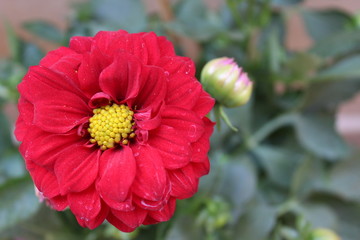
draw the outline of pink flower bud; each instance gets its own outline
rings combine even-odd
[[[205,90],[221,104],[227,107],[237,107],[246,104],[249,100],[251,96],[253,85],[248,76],[234,61],[232,58],[223,57],[212,60],[205,65],[202,71],[201,76],[201,82],[203,85]]]

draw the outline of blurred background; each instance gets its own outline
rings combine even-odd
[[[360,1],[354,0],[144,0],[66,0],[59,1],[38,0],[0,0],[0,227],[0,239],[49,239],[175,239],[308,240],[315,240],[313,233],[319,228],[329,229],[345,240],[358,240],[360,235],[360,162],[358,149],[360,145]],[[206,62],[214,58],[225,56],[232,57],[248,72],[255,84],[254,97],[245,107],[225,110],[234,124],[241,131],[234,133],[224,125],[214,132],[210,157],[212,165],[211,173],[202,179],[199,191],[192,199],[179,201],[175,216],[171,221],[154,226],[146,226],[131,234],[122,234],[107,223],[93,231],[79,228],[69,211],[57,213],[40,204],[34,194],[33,187],[17,149],[18,145],[12,134],[14,122],[17,116],[16,103],[18,96],[16,87],[29,66],[36,65],[46,52],[68,43],[70,37],[76,35],[92,36],[100,30],[126,29],[130,32],[151,31],[167,36],[175,45],[178,54],[190,57],[196,62],[198,74]]]

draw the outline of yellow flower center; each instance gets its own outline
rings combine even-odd
[[[133,118],[134,112],[130,110],[128,106],[122,104],[122,105],[113,104],[101,107],[93,110],[94,115],[89,119],[90,123],[88,129],[87,129],[91,136],[90,143],[97,143],[101,150],[105,150],[113,147],[117,144],[121,144],[125,145],[129,143],[129,139],[136,137],[133,128],[134,123]]]

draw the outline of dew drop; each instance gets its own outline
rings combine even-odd
[[[188,136],[191,137],[195,137],[197,129],[196,125],[191,125],[189,128],[188,132]]]

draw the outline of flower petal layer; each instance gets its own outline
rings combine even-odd
[[[102,198],[110,207],[115,208],[122,208],[122,203],[127,199],[130,188],[135,178],[136,172],[136,165],[134,155],[130,147],[126,146],[121,149],[110,149],[106,151],[101,155],[100,162],[100,166],[99,179],[97,182],[96,187],[100,194]]]
[[[87,147],[83,145],[74,145],[68,148],[57,155],[57,157],[54,168],[54,172],[56,176],[59,183],[61,194],[66,194],[72,192],[78,192],[83,191],[89,187],[95,180],[97,178],[99,166],[99,150],[92,149]]]

